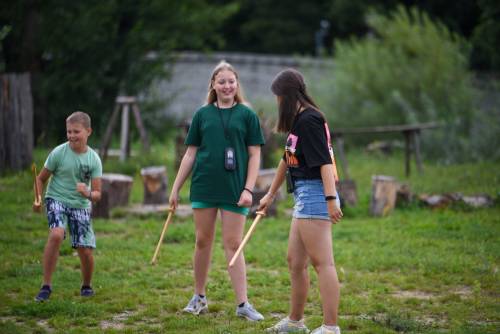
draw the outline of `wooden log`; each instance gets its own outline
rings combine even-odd
[[[403,207],[409,205],[413,200],[414,195],[412,193],[409,185],[405,183],[400,183],[397,188],[396,197],[396,207]]]
[[[129,105],[124,103],[122,111],[121,128],[120,152],[120,161],[125,161],[130,155],[129,131]]]
[[[168,188],[168,182],[166,170],[165,166],[150,166],[152,167],[141,168],[141,175],[144,187],[144,195],[143,204],[164,204],[168,202],[168,198],[167,194]]]
[[[380,175],[372,175],[372,191],[370,205],[370,214],[373,216],[386,216],[394,209],[396,200],[396,194],[398,186],[398,182],[393,177]]]
[[[131,190],[133,182],[133,178],[127,175],[107,173],[109,174],[103,174],[102,179],[101,199],[98,203],[93,203],[92,212],[92,216],[95,217],[109,218],[110,210],[115,207],[128,205]]]
[[[336,185],[337,191],[339,195],[342,204],[353,207],[357,205],[358,200],[357,195],[357,189],[356,184],[354,180],[340,180]]]

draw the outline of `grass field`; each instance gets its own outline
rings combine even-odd
[[[78,257],[65,240],[53,281],[53,292],[49,303],[38,304],[32,301],[40,286],[42,274],[41,258],[47,235],[46,217],[31,212],[32,180],[29,170],[0,177],[0,333],[259,333],[288,312],[289,282],[286,260],[287,235],[290,219],[285,209],[291,205],[290,197],[280,204],[278,218],[264,218],[244,252],[248,263],[249,299],[266,318],[262,323],[250,323],[234,316],[235,302],[225,265],[219,229],[217,236],[207,291],[210,313],[197,318],[180,312],[192,295],[193,283],[191,262],[194,244],[194,229],[191,217],[177,220],[169,227],[157,267],[149,264],[166,215],[154,215],[139,217],[118,215],[110,220],[94,219],[98,247],[95,253],[96,264],[94,280],[95,297],[83,300],[79,295],[80,274]],[[387,218],[373,218],[367,215],[371,174],[393,175],[404,181],[402,156],[383,157],[354,152],[349,155],[351,174],[357,183],[360,202],[359,207],[346,209],[344,220],[333,228],[334,252],[341,285],[340,325],[344,333],[500,333],[500,205],[485,209],[470,209],[463,207],[434,210],[414,205],[398,209]],[[497,197],[500,190],[500,165],[493,163],[486,163],[452,166],[439,166],[426,163],[424,176],[413,174],[407,181],[415,192],[462,192],[466,194],[485,193]],[[306,311],[306,323],[310,329],[319,326],[322,321],[316,274],[310,269],[312,286]],[[137,171],[137,165],[149,163],[148,158],[141,158],[124,166],[111,162],[105,166],[106,172],[121,170]],[[142,184],[136,172],[131,202],[142,201]],[[164,162],[171,167],[171,149],[164,152],[156,146],[153,156],[165,156]],[[47,151],[36,151],[36,161],[41,167]],[[185,202],[189,188],[185,186],[181,195]],[[169,167],[169,178],[173,178],[175,173]]]

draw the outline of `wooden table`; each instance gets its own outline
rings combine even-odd
[[[442,126],[442,123],[434,122],[430,122],[428,123],[422,123],[407,125],[395,125],[371,127],[351,128],[338,128],[330,134],[334,138],[336,145],[336,150],[344,172],[346,179],[350,179],[348,169],[347,159],[345,158],[344,149],[344,136],[354,134],[363,134],[384,133],[401,132],[405,139],[405,174],[408,178],[410,174],[410,158],[412,151],[414,152],[418,172],[423,173],[419,139],[421,130],[438,128]]]

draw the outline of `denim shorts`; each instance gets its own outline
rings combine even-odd
[[[234,204],[220,203],[205,202],[197,201],[192,201],[191,205],[193,209],[214,208],[219,208],[228,211],[247,216],[250,210],[248,207],[240,207]]]
[[[71,208],[61,202],[51,198],[46,198],[45,200],[49,229],[60,227],[65,229],[65,238],[67,229],[68,227],[71,237],[71,243],[73,248],[96,248],[95,235],[92,226],[90,215],[90,209]]]
[[[299,179],[294,181],[294,199],[295,203],[293,217],[299,219],[311,219],[330,220],[324,192],[323,184],[321,179]],[[340,206],[340,201],[337,193],[337,197],[336,202],[339,208]]]

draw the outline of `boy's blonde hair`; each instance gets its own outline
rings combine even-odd
[[[66,122],[69,123],[79,123],[88,129],[91,128],[91,120],[90,116],[86,113],[81,111],[76,111],[71,114],[71,115],[67,117]]]
[[[248,104],[244,96],[242,88],[239,79],[238,74],[232,65],[223,60],[214,68],[209,82],[208,91],[206,102],[208,104],[213,104],[217,99],[217,95],[213,87],[213,83],[217,74],[223,70],[228,70],[234,73],[237,83],[237,91],[234,98],[236,103]]]

